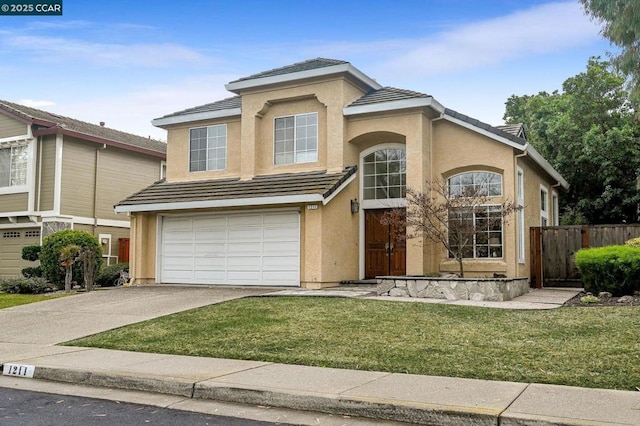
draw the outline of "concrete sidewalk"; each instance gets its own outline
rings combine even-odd
[[[0,318],[7,333],[0,337],[0,362],[35,366],[34,379],[157,393],[178,398],[181,402],[215,400],[262,406],[269,406],[426,424],[486,425],[640,425],[640,392],[630,392],[534,384],[489,381],[312,367],[261,362],[141,353],[85,348],[54,346],[59,342],[120,325],[193,307],[274,290],[256,289],[175,289],[154,287],[142,289],[118,289],[0,310]],[[564,289],[548,296],[530,294],[535,300],[520,303],[545,304],[575,294]],[[114,315],[110,326],[101,320],[91,326],[91,318],[101,313],[108,318]],[[57,327],[74,328],[77,324],[76,314],[88,323],[71,333]],[[0,382],[23,383],[29,383],[30,379],[4,376]],[[366,294],[352,294],[351,297],[367,297]],[[28,324],[21,327],[19,322],[26,319]],[[38,318],[41,330],[34,324]],[[14,327],[22,333],[9,330]]]

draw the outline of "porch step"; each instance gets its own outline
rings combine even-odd
[[[348,280],[342,281],[340,282],[340,286],[351,286],[366,285],[370,286],[373,285],[377,285],[377,280],[375,279],[367,279],[363,280]]]

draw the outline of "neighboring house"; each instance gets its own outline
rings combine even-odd
[[[153,119],[153,124],[168,131],[167,181],[156,183],[116,204],[116,211],[130,213],[132,222],[132,275],[135,283],[167,283],[300,286],[314,288],[383,275],[420,275],[436,272],[457,272],[458,266],[439,245],[411,240],[406,245],[395,243],[389,227],[381,225],[379,218],[386,209],[405,206],[405,188],[425,189],[425,182],[439,177],[460,188],[489,180],[496,204],[506,199],[518,202],[525,209],[505,225],[486,230],[465,259],[465,272],[470,276],[490,276],[495,273],[517,276],[528,276],[528,227],[557,223],[557,196],[567,182],[527,143],[522,126],[493,127],[444,107],[431,96],[412,91],[382,86],[346,61],[319,58],[240,78],[225,86],[237,96]],[[479,227],[492,207],[475,211],[473,219]]]
[[[88,231],[100,239],[106,263],[117,262],[119,250],[128,254],[129,218],[113,212],[113,205],[124,197],[161,179],[166,156],[166,143],[87,123],[40,110],[0,100],[0,277],[20,275],[22,268],[34,265],[21,259],[21,250],[24,245],[41,244],[42,238],[58,230],[69,228]],[[118,246],[122,238],[123,248]]]

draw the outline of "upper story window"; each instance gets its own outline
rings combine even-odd
[[[27,179],[27,146],[15,146],[17,147],[4,148],[0,149],[0,187],[6,187],[26,185]]]
[[[189,170],[192,172],[198,171],[223,170],[226,168],[227,142],[227,128],[226,124],[217,125],[190,129],[190,160]]]
[[[498,173],[483,171],[473,171],[471,172],[466,172],[453,176],[448,180],[449,196],[454,197],[477,196],[502,196],[502,176]]]
[[[275,165],[286,164],[313,162],[317,161],[318,155],[318,113],[309,113],[275,118],[274,143],[274,161]]]
[[[404,149],[398,148],[391,148],[376,151],[364,157],[363,162],[363,196],[365,200],[384,199],[391,199],[404,198],[406,194],[406,153]]]

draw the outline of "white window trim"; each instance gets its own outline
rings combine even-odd
[[[559,226],[559,196],[557,191],[553,190],[551,200],[552,200],[551,205],[553,221],[552,225],[555,226]]]
[[[318,112],[311,111],[313,112],[286,115],[274,117],[273,122],[273,165],[278,166],[285,166],[295,164],[315,163],[318,162],[319,152],[319,117]],[[316,116],[316,156],[315,160],[311,161],[296,161],[297,147],[297,117],[312,114]],[[288,118],[289,117],[294,117],[294,138],[293,136],[294,148],[293,155],[294,157],[293,162],[282,163],[278,164],[276,162],[276,139],[275,135],[276,125],[276,119]]]
[[[524,204],[525,200],[525,177],[523,169],[517,166],[516,181],[516,200],[518,209],[517,214],[518,240],[518,262],[523,265],[526,261],[526,237]],[[520,175],[522,179],[519,179]]]
[[[545,226],[550,226],[549,219],[549,191],[547,187],[541,184],[540,187],[540,225],[543,226],[542,223],[543,219],[546,219],[547,225]],[[545,192],[545,200],[546,210],[543,210],[542,201],[542,192]]]
[[[15,147],[26,147],[26,179],[24,184],[18,185],[0,186],[0,195],[29,192],[30,185],[32,180],[33,165],[31,161],[33,157],[33,141],[24,142],[22,140],[18,143],[8,144],[1,144],[0,149],[11,149]],[[11,156],[9,161],[11,162]]]
[[[189,144],[188,152],[189,150],[187,169],[190,173],[196,173],[211,172],[222,171],[227,169],[228,157],[228,131],[226,122],[221,124],[217,124],[211,125],[200,126],[189,128],[188,138]],[[225,163],[223,168],[209,169],[193,171],[191,169],[191,130],[198,129],[207,128],[207,154],[209,149],[208,144],[208,132],[210,127],[217,127],[219,126],[224,126],[225,130]],[[206,163],[206,167],[208,167],[208,157]]]
[[[163,159],[160,163],[160,170],[159,175],[160,179],[166,178],[166,172],[167,162],[164,160]]]

